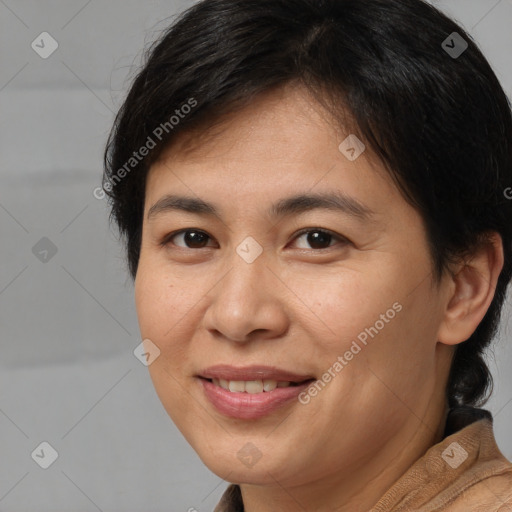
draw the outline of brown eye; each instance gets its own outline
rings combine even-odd
[[[304,249],[310,249],[310,248],[319,250],[328,248],[332,246],[331,242],[337,239],[342,242],[349,242],[342,237],[335,234],[327,230],[319,229],[313,229],[309,228],[298,233],[295,239],[297,240],[302,237],[309,246],[310,247],[298,247]]]
[[[172,244],[179,247],[195,249],[202,248],[206,246],[207,242],[210,237],[205,233],[201,231],[190,229],[186,230],[183,230],[172,234],[168,236],[163,240],[162,245],[167,245],[172,242]],[[181,244],[174,241],[176,240],[181,240]]]
[[[330,241],[331,243],[333,237],[329,234],[324,232],[316,231],[308,233],[306,239],[308,243],[314,248],[318,249],[319,248],[324,248],[330,246]]]

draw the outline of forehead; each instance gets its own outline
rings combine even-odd
[[[372,203],[377,206],[380,198],[382,203],[398,192],[389,176],[367,146],[357,159],[347,158],[345,141],[350,134],[304,89],[295,87],[284,87],[261,95],[242,108],[201,127],[181,132],[162,153],[158,161],[152,165],[147,179],[146,196],[146,212],[165,193],[179,191],[198,196],[211,193],[221,202],[239,197],[248,202],[255,201],[276,203],[283,194],[323,193],[331,191],[362,199],[373,195]]]
[[[286,85],[261,93],[240,108],[214,115],[191,128],[186,128],[171,139],[149,171],[149,175],[156,169],[168,168],[173,164],[191,164],[207,160],[213,162],[246,161],[260,159],[262,166],[270,161],[283,166],[294,166],[297,159],[313,160],[318,163],[318,158],[328,149],[325,160],[340,156],[339,144],[349,135],[357,133],[354,120],[348,111],[340,109],[336,116],[319,103],[306,88],[293,84]],[[387,175],[373,151],[367,146],[359,162],[364,161],[383,177]]]
[[[237,141],[244,145],[246,150],[255,132],[262,126],[269,136],[269,141],[273,142],[272,146],[276,146],[280,143],[288,143],[290,152],[299,146],[293,140],[298,140],[301,133],[312,130],[321,131],[323,136],[333,136],[351,131],[349,125],[355,124],[348,110],[340,109],[338,118],[320,104],[318,98],[312,95],[308,89],[292,82],[263,92],[247,100],[237,106],[229,102],[224,109],[218,108],[190,128],[186,127],[183,131],[177,133],[163,150],[159,160],[165,160],[171,158],[175,160],[190,160],[203,158],[217,150],[234,148]],[[258,132],[258,138],[252,145],[254,150],[262,139],[262,133]],[[341,124],[347,124],[347,128],[342,128]],[[266,152],[273,147],[266,146]]]

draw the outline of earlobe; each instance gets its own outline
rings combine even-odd
[[[497,281],[504,264],[503,245],[501,236],[493,231],[489,236],[486,242],[481,244],[469,258],[465,260],[456,273],[450,277],[450,292],[446,302],[443,320],[438,333],[438,341],[448,345],[455,345],[469,339],[484,317],[494,297]]]

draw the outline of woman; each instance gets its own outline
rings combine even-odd
[[[166,411],[209,469],[231,483],[215,511],[499,511],[512,510],[512,466],[495,445],[491,413],[482,409],[492,380],[481,354],[493,339],[512,272],[512,203],[505,192],[512,183],[512,119],[509,103],[486,59],[462,28],[422,0],[203,0],[186,11],[152,48],[116,119],[105,154],[104,189],[110,197],[113,218],[126,239],[129,268],[135,283],[136,308],[152,381]]]

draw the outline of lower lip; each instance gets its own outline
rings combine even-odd
[[[281,388],[277,388],[269,392],[263,392],[252,394],[244,392],[232,392],[214,384],[206,379],[200,378],[206,396],[218,411],[228,417],[240,419],[257,419],[268,415],[289,403],[297,399],[298,395],[310,385],[312,381],[308,381],[300,385]]]

